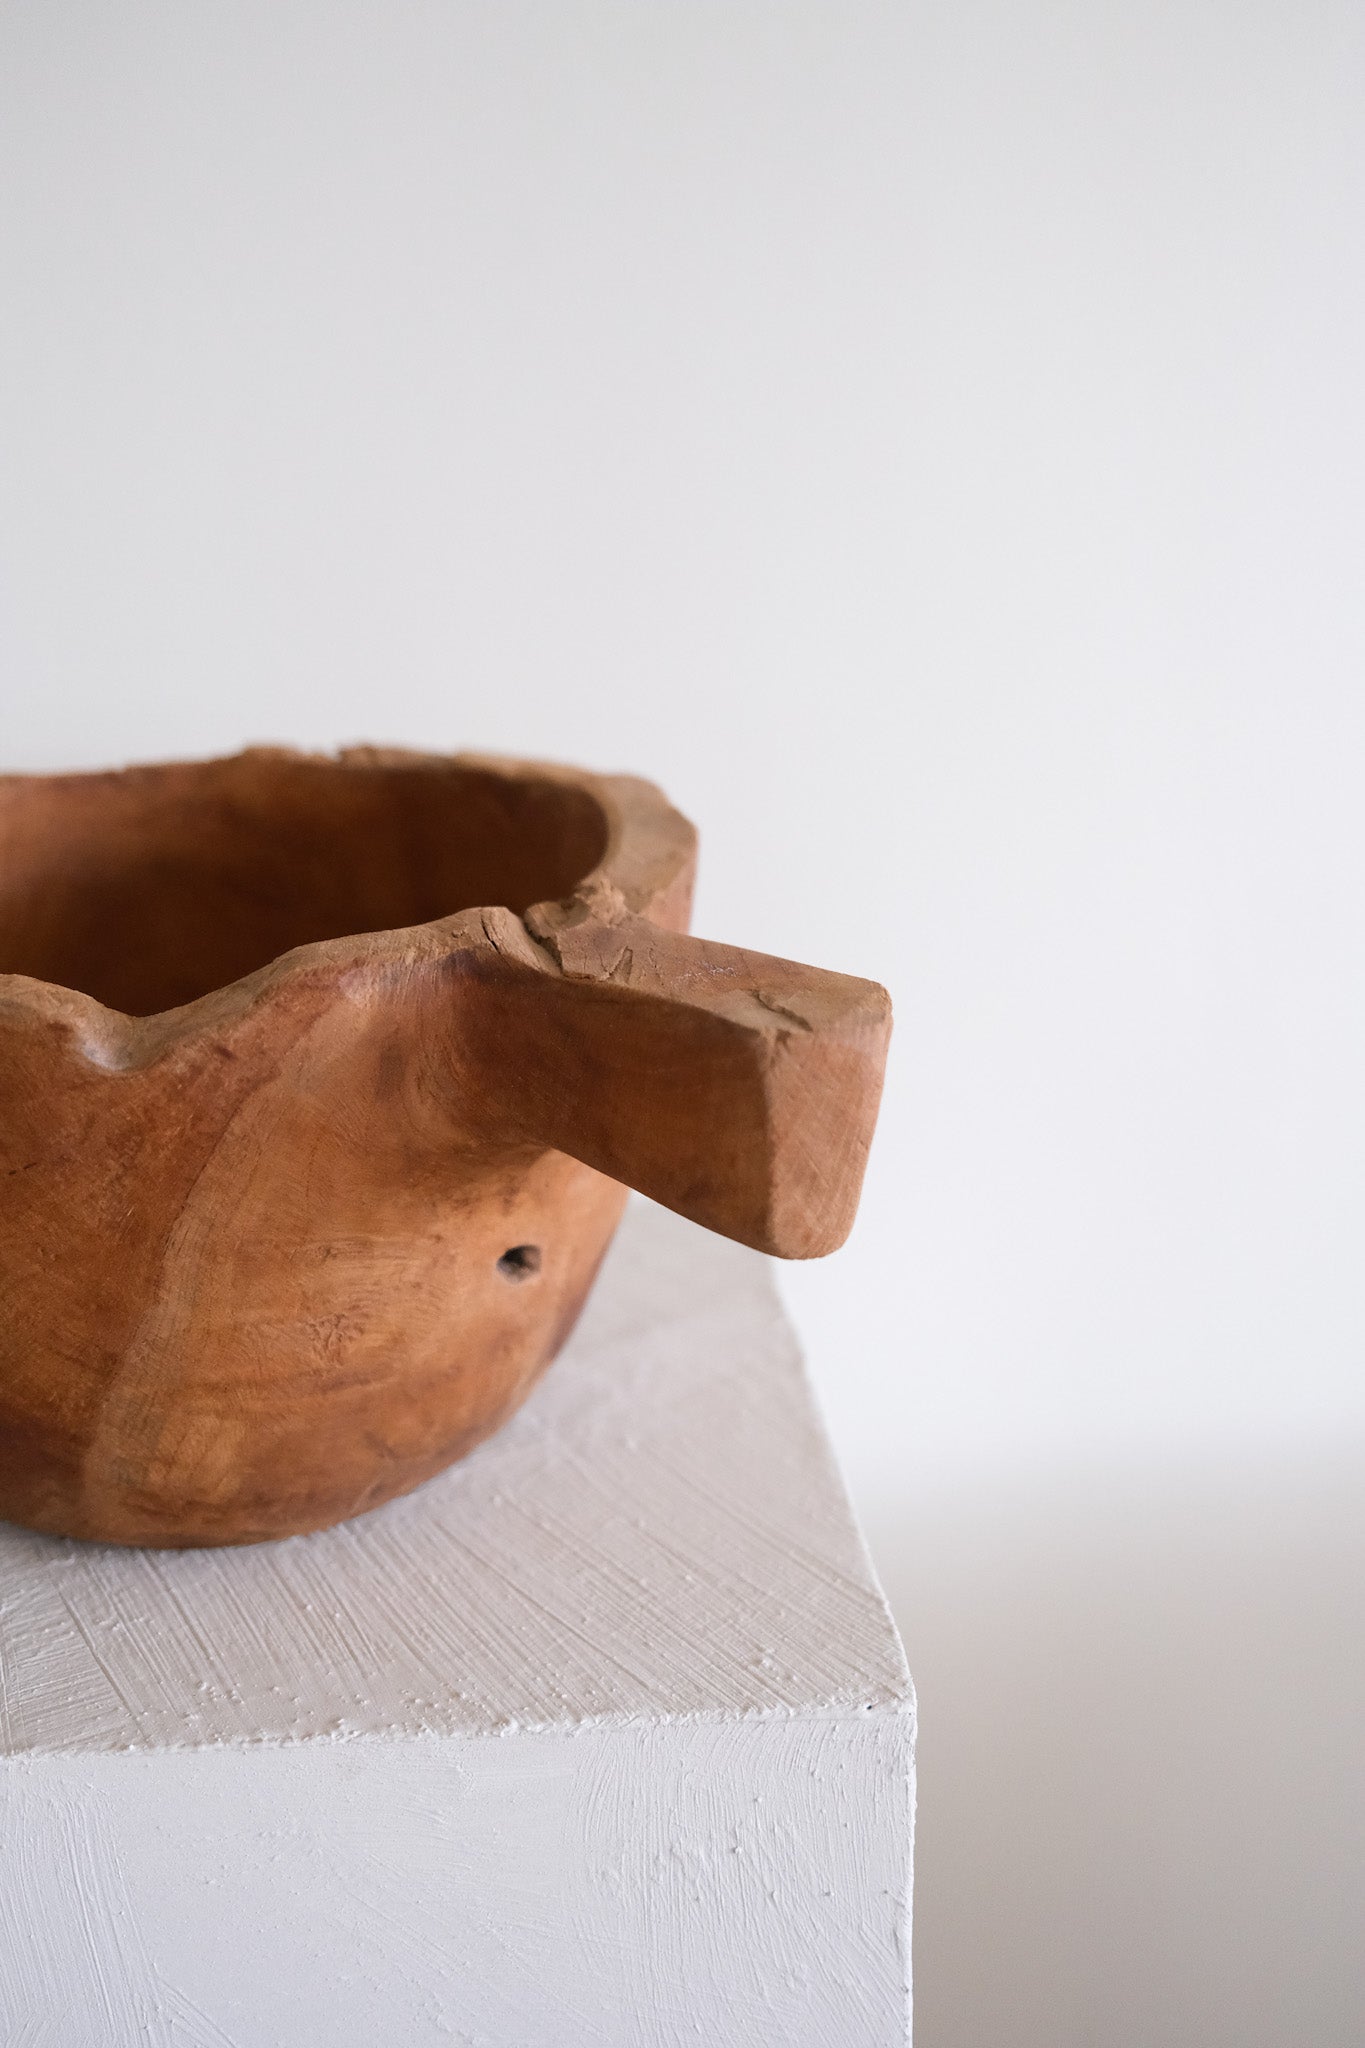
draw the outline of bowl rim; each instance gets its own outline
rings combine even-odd
[[[500,905],[469,907],[418,924],[305,942],[180,1006],[139,1015],[122,1011],[75,987],[19,973],[0,971],[0,1017],[72,1033],[89,1061],[100,1067],[142,1066],[176,1042],[213,1030],[286,983],[322,975],[333,978],[352,966],[381,967],[385,959],[431,949],[491,917],[514,920],[528,935],[573,924],[588,916],[639,916],[676,931],[688,928],[696,864],[697,830],[650,780],[626,773],[600,772],[535,758],[462,751],[448,753],[366,743],[319,751],[276,745],[254,745],[229,754],[133,763],[115,768],[47,772],[8,771],[0,774],[0,802],[8,790],[160,775],[276,759],[347,772],[407,770],[416,773],[464,769],[510,782],[554,783],[589,795],[603,814],[607,839],[601,856],[566,898],[531,904],[522,917]]]

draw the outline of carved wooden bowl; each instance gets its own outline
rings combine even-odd
[[[360,749],[330,759],[261,748],[226,760],[80,775],[0,778],[0,1516],[41,1530],[134,1545],[246,1543],[330,1525],[414,1487],[487,1436],[518,1405],[573,1326],[631,1187],[730,1237],[785,1257],[814,1257],[840,1244],[852,1220],[879,1098],[890,1006],[876,985],[687,937],[695,832],[648,783],[532,765]]]

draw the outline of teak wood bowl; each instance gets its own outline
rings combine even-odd
[[[686,936],[696,834],[649,783],[528,764],[361,748],[330,758],[259,748],[230,759],[92,774],[0,777],[0,1516],[44,1531],[126,1544],[181,1546],[252,1542],[327,1526],[416,1486],[488,1435],[518,1405],[573,1326],[631,1187],[721,1233],[782,1257],[816,1257],[841,1243],[853,1218],[880,1091],[890,1004],[877,985]]]

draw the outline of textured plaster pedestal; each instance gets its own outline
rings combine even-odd
[[[903,1655],[866,1563],[763,1261],[654,1209],[633,1207],[578,1334],[517,1420],[470,1459],[414,1495],[343,1529],[253,1549],[189,1553],[115,1551],[0,1530],[0,2041],[51,2048],[382,2048],[451,2041],[500,2048],[722,2048],[888,2048],[907,2039],[913,1715]]]

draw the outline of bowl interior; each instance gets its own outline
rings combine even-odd
[[[81,990],[113,1008],[140,1015],[178,1006],[237,979],[301,943],[419,924],[472,907],[501,904],[521,914],[530,904],[567,895],[604,858],[609,830],[603,809],[585,788],[548,778],[495,772],[451,761],[335,761],[261,751],[229,760],[60,777],[13,777],[0,782],[0,973],[18,973]]]

